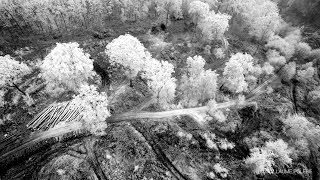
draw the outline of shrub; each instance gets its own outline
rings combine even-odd
[[[95,73],[93,70],[93,61],[89,58],[89,54],[84,53],[82,49],[80,48],[78,43],[57,43],[57,45],[45,58],[42,65],[40,66],[41,70],[40,76],[47,82],[46,91],[52,95],[55,96],[65,90],[71,90],[77,92],[82,84],[86,84],[89,79],[94,77]]]

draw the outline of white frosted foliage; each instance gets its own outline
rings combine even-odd
[[[17,83],[22,76],[27,74],[31,72],[31,70],[26,64],[18,62],[19,61],[14,60],[11,56],[7,55],[5,56],[0,56],[0,87],[3,87],[8,85],[12,85],[12,83]]]
[[[108,100],[107,95],[103,92],[99,93],[96,87],[92,85],[90,86],[86,84],[87,85],[82,85],[79,90],[79,94],[75,96],[71,103],[75,105],[83,108],[83,111],[81,111],[82,118],[85,124],[84,124],[89,131],[97,135],[104,134],[104,130],[106,126],[107,125],[103,123],[110,114],[108,107]]]
[[[148,80],[147,84],[153,92],[155,97],[157,98],[159,104],[165,106],[174,99],[175,95],[176,84],[175,83],[176,79],[172,77],[172,73],[174,73],[174,69],[173,65],[165,61],[161,61],[161,62],[155,59],[151,58],[146,63],[143,70],[142,77]]]
[[[201,56],[194,56],[193,58],[191,57],[190,56],[187,60],[187,74],[183,75],[179,89],[180,89],[182,98],[181,101],[184,106],[190,107],[195,106],[204,101],[208,99],[213,99],[215,96],[216,91],[217,87],[217,76],[218,76],[215,71],[210,70],[206,70],[204,69],[205,61]]]
[[[144,46],[140,42],[137,38],[129,34],[125,34],[127,35],[122,35],[115,39],[106,46],[106,50],[105,51],[108,56],[109,56],[111,64],[119,64],[126,68],[128,68],[130,72],[130,76],[132,77],[136,76],[138,72],[142,70],[146,60],[150,59],[151,55],[147,52]]]
[[[57,43],[57,45],[45,58],[41,67],[41,72],[40,76],[45,80],[47,85],[46,90],[49,93],[53,95],[58,95],[62,91],[67,90],[71,90],[77,92],[82,84],[87,83],[88,79],[93,77],[96,74],[93,70],[93,61],[89,58],[89,54],[84,53],[82,49],[80,48],[78,43],[74,42],[75,43]]]
[[[255,69],[253,65],[253,57],[248,54],[238,53],[234,55],[233,55],[226,64],[226,66],[224,70],[223,75],[225,79],[225,86],[231,91],[237,93],[243,92],[248,90],[248,84],[246,81],[245,75],[249,75],[248,74],[253,72]]]

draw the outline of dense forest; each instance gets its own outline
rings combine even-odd
[[[19,179],[41,179],[136,180],[224,180],[320,180],[320,10],[320,0],[0,0],[0,180]]]

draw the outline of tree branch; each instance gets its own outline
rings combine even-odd
[[[13,88],[14,87],[20,92],[24,95],[26,96],[27,94],[23,91],[14,83],[11,84],[13,84]]]

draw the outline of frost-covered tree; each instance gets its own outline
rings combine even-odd
[[[296,54],[303,58],[304,58],[310,55],[311,51],[310,45],[309,47],[308,44],[301,42],[302,37],[301,32],[301,30],[297,28],[291,28],[294,29],[290,31],[285,34],[284,38],[281,37],[277,35],[271,36],[268,40],[266,47],[269,48],[274,49],[280,52],[282,56],[283,56],[288,60],[294,56]]]
[[[120,15],[122,21],[130,20],[134,21],[145,18],[148,14],[149,8],[152,1],[148,0],[110,0],[114,3],[117,4],[118,8],[119,6],[121,10]]]
[[[130,73],[130,78],[137,76],[138,72],[142,72],[141,77],[147,80],[147,84],[153,93],[159,104],[164,106],[175,98],[175,80],[172,76],[174,69],[173,65],[165,61],[161,62],[157,60],[152,58],[151,55],[140,42],[138,39],[128,34],[118,37],[108,44],[106,48],[106,54],[109,56],[111,64],[119,64],[128,69]]]
[[[278,163],[283,164],[291,164],[292,162],[292,158],[290,158],[290,153],[291,155],[292,151],[288,146],[288,144],[281,139],[276,140],[278,141],[270,141],[266,142],[266,143],[264,148],[273,153],[273,158],[276,159],[277,159]]]
[[[292,138],[298,139],[307,138],[312,134],[312,131],[318,128],[319,128],[309,121],[306,117],[299,115],[290,115],[286,118],[281,120],[283,121],[283,123],[287,126],[286,131],[287,135],[291,137]]]
[[[170,24],[170,16],[172,16],[176,18],[182,18],[182,10],[181,8],[182,4],[182,0],[154,0],[156,6],[156,10],[159,15],[159,21],[166,24],[166,25]]]
[[[151,58],[145,63],[141,77],[148,80],[147,82],[148,86],[152,91],[157,101],[162,107],[166,107],[168,104],[174,100],[175,95],[176,83],[175,85],[176,78],[172,77],[172,73],[174,73],[174,69],[173,65],[165,61],[161,61],[161,62],[155,59]]]
[[[200,19],[206,18],[204,17],[209,13],[210,7],[209,9],[209,4],[199,1],[192,1],[189,5],[189,9],[188,13],[191,15],[193,22],[197,25]]]
[[[16,83],[18,83],[22,76],[23,76],[31,72],[31,69],[25,64],[17,61],[12,58],[11,56],[7,55],[5,56],[0,56],[0,87],[13,86],[17,86]]]
[[[231,18],[231,16],[226,14],[217,13],[217,15],[214,11],[210,11],[206,16],[199,21],[198,26],[202,33],[204,39],[212,40],[217,39],[221,39],[224,35],[224,33],[228,30],[229,26],[229,21]]]
[[[280,76],[282,79],[283,80],[287,82],[288,82],[295,77],[296,73],[297,73],[296,66],[297,66],[295,62],[291,62],[287,64],[281,69],[282,70],[278,73],[280,73]]]
[[[285,57],[280,55],[280,54],[277,50],[269,49],[266,54],[268,61],[271,65],[276,66],[281,66],[285,64],[286,63],[286,59]]]
[[[225,54],[224,50],[221,48],[215,48],[214,50],[214,54],[216,58],[221,59],[225,58],[226,55]]]
[[[227,178],[229,170],[223,167],[218,163],[213,166],[213,167],[216,173],[218,174],[223,178]]]
[[[8,88],[13,87],[17,88],[21,93],[25,94],[17,85],[23,76],[31,72],[31,70],[26,64],[18,62],[19,61],[14,60],[11,56],[7,55],[5,56],[0,56],[0,107],[4,102],[3,97],[5,94]]]
[[[246,76],[250,75],[248,74],[250,73],[254,73],[255,69],[253,63],[253,57],[248,54],[239,53],[232,55],[232,56],[226,64],[223,74],[225,81],[225,87],[226,87],[231,91],[235,93],[240,93],[248,90],[248,83],[246,80]]]
[[[286,135],[291,139],[292,144],[294,144],[294,145],[296,156],[308,156],[311,150],[317,152],[320,144],[319,137],[320,139],[320,126],[316,125],[310,121],[305,117],[304,116],[295,114],[296,115],[290,115],[286,118],[283,118],[282,121],[284,123],[285,127],[284,127]],[[317,96],[319,92],[316,92]]]
[[[302,58],[306,58],[310,56],[312,49],[309,45],[310,44],[308,44],[304,42],[299,42],[296,46],[295,48],[296,52],[297,55]]]
[[[270,0],[228,0],[223,3],[228,7],[226,8],[230,13],[235,14],[237,18],[241,19],[244,23],[243,23],[248,29],[250,35],[259,39],[264,40],[268,39],[269,37],[273,35],[280,25],[282,20],[279,14],[279,10],[276,3]]]
[[[311,66],[313,65],[311,61],[310,63],[308,63],[302,66],[302,69],[298,70],[297,73],[298,79],[301,81],[306,81],[312,79],[315,73],[315,68]]]
[[[289,29],[289,30],[286,34],[284,38],[285,41],[293,45],[295,45],[299,42],[300,42],[302,38],[301,29],[296,27],[291,27],[291,29]]]
[[[292,152],[292,151],[288,146],[288,144],[281,139],[276,140],[278,141],[268,141],[263,147],[259,148],[255,148],[251,149],[251,152],[250,157],[245,160],[245,163],[252,168],[252,169],[255,174],[259,174],[272,173],[274,172],[274,168],[280,168],[284,165],[287,165],[292,163],[292,159],[290,156]]]
[[[295,49],[294,44],[291,44],[284,39],[277,35],[276,35],[274,36],[273,36],[269,39],[267,44],[266,45],[267,48],[272,48],[278,50],[282,55],[286,57],[286,59],[290,59],[293,55],[295,51]]]
[[[229,21],[231,18],[231,16],[226,14],[221,14],[220,12],[216,14],[213,10],[209,11],[210,9],[209,4],[199,1],[192,1],[189,6],[189,10],[188,12],[191,16],[193,21],[196,25],[196,27],[200,30],[202,35],[203,35],[203,39],[208,40],[221,39],[226,31],[228,30],[229,26]]]
[[[265,73],[267,75],[273,74],[274,72],[274,67],[270,64],[271,63],[265,62],[261,69],[262,69],[263,73]]]
[[[209,70],[204,70],[205,60],[200,56],[196,56],[187,58],[187,73],[182,76],[181,83],[179,86],[179,89],[181,93],[181,102],[184,106],[191,107],[198,105],[199,103],[203,103],[205,100],[214,99],[217,87],[217,75],[215,71]]]
[[[292,10],[300,15],[304,16],[305,17],[311,17],[317,15],[318,11],[318,8],[320,4],[320,1],[318,0],[281,0],[279,1],[283,2],[287,7],[286,6],[285,10],[288,11],[292,12]]]
[[[279,10],[277,4],[271,1],[267,0],[258,0],[255,4],[255,6],[250,8],[244,13],[246,18],[247,18],[247,22],[251,22],[249,24],[250,29],[249,30],[249,34],[255,37],[259,38],[263,40],[266,39],[274,34],[274,33],[278,28],[281,22],[281,18],[279,14]]]
[[[108,116],[109,118],[110,114],[108,106],[108,100],[107,95],[103,92],[99,93],[96,87],[92,85],[90,86],[86,84],[80,86],[79,93],[78,95],[74,96],[71,102],[71,105],[82,108],[81,115],[82,115],[82,119],[84,122],[84,126],[92,133],[98,135],[102,135],[104,134],[104,130],[106,126],[107,125],[101,126],[101,122],[105,121]],[[99,122],[99,127],[98,125]]]
[[[130,77],[134,77],[136,76],[138,72],[142,70],[145,64],[146,60],[149,60],[151,57],[150,53],[146,51],[146,48],[140,42],[137,38],[129,34],[125,34],[127,35],[122,35],[115,39],[110,42],[106,47],[105,53],[107,54],[110,59],[110,61],[112,65],[119,64],[123,66],[125,68],[130,71],[129,75]]]
[[[65,90],[71,90],[77,92],[82,84],[86,84],[89,79],[94,77],[95,73],[93,70],[93,61],[89,58],[89,54],[84,53],[82,49],[80,48],[78,43],[57,43],[56,47],[46,56],[41,67],[41,72],[40,76],[46,81],[46,91],[54,96]]]
[[[254,149],[251,149],[250,157],[245,160],[245,164],[246,164],[252,168],[253,173],[258,174],[263,174],[268,173],[270,174],[274,172],[273,167],[275,163],[272,157],[273,155],[273,153],[264,149],[256,148],[252,148]]]

